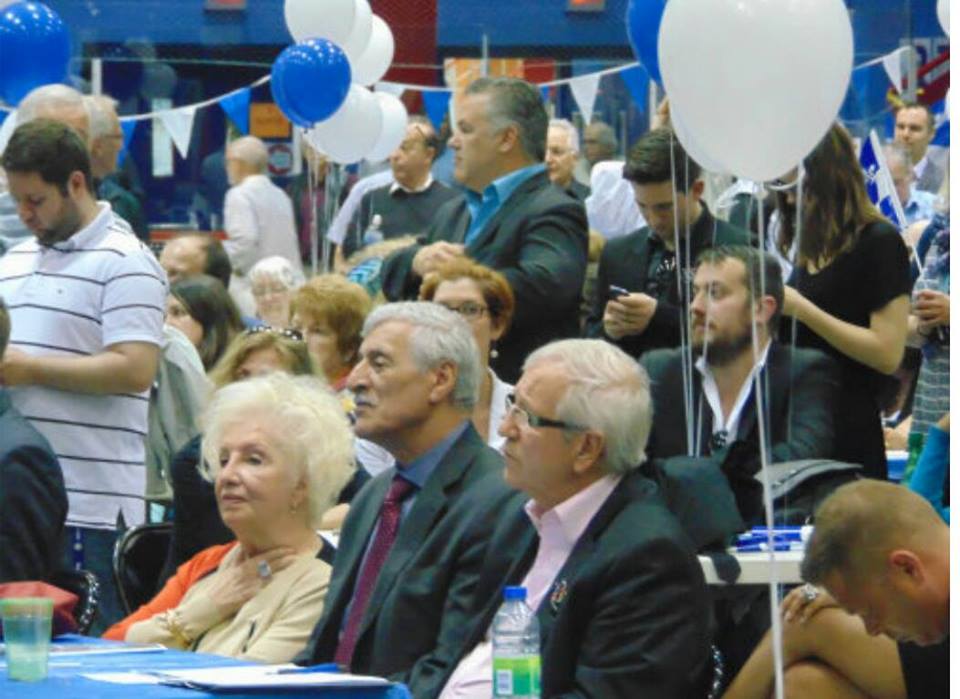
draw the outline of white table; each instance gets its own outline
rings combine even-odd
[[[800,565],[803,558],[803,551],[774,552],[774,560],[771,568],[770,554],[765,552],[733,554],[740,564],[741,574],[735,584],[743,585],[750,584],[767,584],[772,577],[776,582],[793,584],[802,582],[800,575]],[[722,585],[727,584],[718,577],[712,561],[708,556],[698,556],[707,582],[712,585]]]

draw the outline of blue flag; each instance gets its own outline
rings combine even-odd
[[[906,228],[906,218],[894,186],[893,180],[886,163],[880,143],[875,131],[871,130],[868,138],[864,140],[860,154],[860,163],[863,170],[868,195],[877,208],[899,229]]]
[[[228,94],[219,101],[219,105],[241,133],[245,135],[249,133],[251,92],[250,88],[244,88]]]
[[[449,91],[444,90],[442,91],[422,91],[422,97],[426,113],[431,122],[438,131],[440,130],[442,123],[447,114],[452,93]]]

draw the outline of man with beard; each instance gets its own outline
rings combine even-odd
[[[642,362],[650,374],[655,410],[649,453],[653,459],[682,455],[707,458],[718,464],[729,481],[744,521],[753,525],[763,516],[759,482],[754,478],[760,467],[758,415],[766,416],[765,435],[772,448],[767,455],[770,463],[831,456],[833,439],[832,398],[835,382],[833,361],[820,352],[783,346],[773,338],[779,322],[784,293],[780,266],[773,256],[745,246],[718,247],[702,252],[696,269],[689,313],[691,345],[695,359],[688,378],[692,383],[691,402],[684,399],[686,349],[660,350],[645,355]],[[757,401],[757,379],[762,390]]]
[[[100,621],[108,626],[123,615],[113,583],[111,560],[118,529],[144,521],[146,479],[144,437],[147,433],[149,392],[157,370],[167,288],[164,272],[150,250],[117,219],[108,205],[94,199],[89,151],[76,130],[56,120],[38,119],[16,127],[1,159],[19,216],[33,235],[0,258],[0,293],[9,308],[12,328],[10,347],[0,364],[0,381],[10,389],[12,403],[50,443],[62,467],[69,499],[67,556],[69,564],[92,570],[101,581]]]

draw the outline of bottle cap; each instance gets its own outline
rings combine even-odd
[[[527,592],[525,587],[521,586],[505,586],[503,592],[505,602],[506,601],[521,600],[521,601],[526,600]]]

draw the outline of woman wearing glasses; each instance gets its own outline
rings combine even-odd
[[[503,418],[507,396],[513,388],[499,379],[489,365],[490,358],[495,355],[494,343],[504,335],[511,322],[515,304],[513,292],[506,279],[498,272],[464,258],[458,258],[435,272],[427,275],[420,288],[420,300],[436,302],[461,315],[472,327],[485,373],[480,389],[480,394],[473,413],[473,421],[475,428],[491,447],[499,449],[505,441],[498,433],[498,427]]]
[[[795,248],[795,267],[785,290],[784,315],[789,316],[780,339],[789,343],[794,337],[793,318],[797,346],[818,348],[835,357],[841,366],[841,380],[835,414],[838,460],[864,464],[866,476],[887,478],[886,464],[879,401],[891,374],[899,367],[905,348],[911,284],[907,248],[895,227],[873,206],[866,192],[863,175],[851,139],[842,126],[835,124],[803,163],[797,187],[776,187],[781,223],[779,246],[784,255]]]

